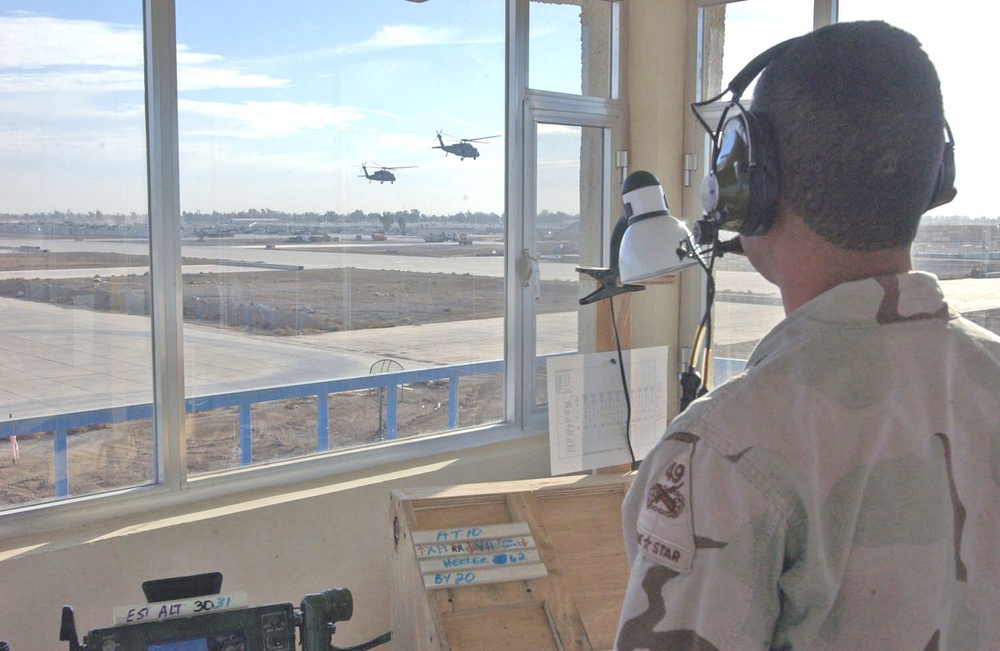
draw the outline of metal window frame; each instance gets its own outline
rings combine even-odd
[[[691,63],[685,72],[685,96],[692,101],[702,101],[699,84],[703,59],[704,38],[702,12],[703,8],[756,0],[688,0],[686,32],[696,36],[688,43],[687,60]],[[684,151],[692,160],[697,171],[696,181],[683,189],[683,203],[687,206],[697,206],[700,212],[701,200],[700,196],[701,182],[709,164],[710,148],[707,135],[689,111],[684,118]],[[681,321],[681,343],[692,341],[705,307],[705,295],[706,279],[688,274],[684,281],[683,299],[680,307]],[[813,0],[813,30],[837,22],[839,0]],[[717,122],[729,100],[725,98],[700,110],[703,117],[711,124]],[[723,79],[723,88],[729,80]]]
[[[528,235],[534,224],[525,224],[523,168],[531,151],[525,151],[526,111],[586,126],[620,125],[624,118],[624,102],[527,91],[528,0],[506,0],[506,204],[505,375],[504,423],[399,440],[382,444],[188,478],[185,449],[186,431],[184,376],[180,222],[178,104],[175,0],[142,0],[143,15],[147,148],[147,181],[149,186],[151,302],[154,401],[153,424],[155,454],[153,484],[20,507],[0,513],[0,538],[57,529],[229,495],[251,489],[265,489],[357,472],[379,473],[379,467],[539,435],[547,430],[547,414],[533,406],[534,348],[534,306],[521,281],[519,252],[535,245]],[[624,90],[624,72],[621,62],[615,72]],[[615,36],[620,45],[625,40],[618,29]]]
[[[607,252],[610,238],[614,152],[623,148],[627,105],[621,97],[625,94],[625,39],[622,23],[627,0],[614,2],[612,34],[613,64],[611,77],[616,90],[610,99],[531,89],[529,85],[529,17],[531,0],[513,0],[509,5],[508,39],[512,35],[508,62],[507,171],[507,309],[505,358],[509,365],[504,392],[508,398],[507,417],[515,427],[543,431],[547,429],[547,409],[536,407],[534,398],[536,387],[536,313],[530,279],[532,259],[537,259],[534,216],[536,209],[536,127],[539,122],[608,129],[612,136],[605,141],[605,162],[602,249]]]

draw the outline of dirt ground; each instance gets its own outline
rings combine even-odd
[[[189,322],[281,336],[410,325],[502,316],[504,304],[503,279],[461,274],[436,274],[342,268],[338,269],[241,271],[226,274],[204,273],[186,274],[183,279],[184,318]],[[18,298],[115,312],[148,313],[149,291],[148,262],[144,256],[125,256],[116,254],[9,252],[0,254],[0,271],[25,271],[24,277],[0,281],[0,297]],[[541,313],[577,309],[576,283],[544,281],[543,301],[537,306]],[[63,268],[97,268],[135,266],[136,275],[118,276],[85,275],[72,279],[33,279],[30,271]],[[469,254],[470,247],[455,245],[407,246],[406,255],[436,256]],[[368,246],[358,250],[368,254],[400,254],[399,249]],[[184,264],[211,264],[216,261],[190,258]],[[492,255],[496,246],[482,248],[483,254]]]
[[[68,433],[69,485],[71,495],[88,494],[152,482],[152,441],[150,421],[135,421],[94,428],[82,428]],[[256,406],[252,410],[252,463],[259,464],[317,453],[316,400],[303,398]],[[14,463],[10,442],[0,442],[0,508],[54,498],[53,435],[43,433],[17,437],[20,460]],[[193,475],[239,467],[240,460],[238,411],[233,408],[188,416],[188,470]],[[344,449],[385,441],[385,434],[379,427],[380,397],[384,419],[385,398],[374,391],[361,391],[329,397],[329,450]],[[444,383],[404,387],[397,408],[397,438],[401,438],[446,430],[448,388]],[[496,377],[463,381],[459,410],[459,426],[500,421],[501,388]]]
[[[311,333],[502,316],[504,294],[502,280],[456,274],[429,274],[343,269],[307,271],[271,271],[186,275],[183,280],[185,321],[241,332],[279,336],[307,336]],[[149,299],[145,256],[0,251],[0,271],[25,271],[23,279],[0,281],[0,296],[111,311],[132,311]],[[135,421],[68,432],[69,490],[74,496],[152,482],[152,438],[150,421]],[[257,464],[317,453],[316,399],[293,399],[252,407],[252,462]],[[12,444],[0,440],[0,508],[51,499],[55,496],[52,433],[17,437],[19,460],[14,464]],[[240,464],[238,412],[235,408],[188,415],[188,468],[192,475],[236,467]],[[347,448],[384,441],[385,397],[366,390],[329,396],[329,449]],[[411,436],[447,430],[449,388],[445,382],[402,386],[397,407],[397,437]],[[502,418],[500,377],[464,378],[460,385],[458,427],[497,422]],[[32,270],[64,268],[102,268],[136,266],[136,275],[115,277],[87,275],[71,280],[29,280]],[[576,309],[576,284],[553,281],[541,294],[552,299],[538,307],[541,313]],[[427,247],[426,255],[449,249],[469,256],[468,247]],[[366,246],[364,252],[399,253]],[[192,257],[185,264],[213,263]],[[347,304],[351,318],[343,318]]]

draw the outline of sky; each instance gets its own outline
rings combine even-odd
[[[992,107],[993,93],[986,84],[994,76],[996,27],[1000,18],[1000,4],[978,0],[954,0],[916,3],[911,0],[838,0],[839,21],[881,19],[916,35],[934,63],[941,81],[946,116],[955,139],[957,198],[927,214],[941,216],[1000,217],[1000,210],[993,201],[992,146],[983,137],[981,124]],[[755,56],[772,45],[812,29],[812,3],[802,0],[747,0],[728,6],[727,11],[727,47],[723,74],[727,82]]]
[[[366,0],[360,3],[343,0],[177,0],[181,210],[205,213],[263,208],[292,212],[419,210],[429,215],[469,211],[502,212],[504,185],[504,0]],[[146,212],[141,0],[0,0],[0,212]],[[993,30],[1000,13],[993,3],[964,0],[924,5],[919,12],[906,0],[840,0],[841,19],[883,18],[913,32],[925,45],[941,74],[948,118],[956,139],[959,197],[933,214],[998,215],[990,202],[992,176],[979,126],[991,98],[983,88],[983,66],[991,66]],[[730,6],[725,76],[733,74],[749,59],[773,43],[811,28],[811,3],[804,0],[749,0]],[[579,19],[571,6],[531,4],[532,86],[552,90],[579,88]],[[552,143],[548,174],[574,173],[573,145],[579,143],[579,132],[549,127],[541,135]],[[481,157],[462,161],[435,148],[437,130],[447,141],[500,135],[477,144]],[[360,165],[399,167],[395,184],[370,183],[360,176]],[[550,192],[548,210],[573,210],[574,183],[566,183],[566,193]]]
[[[182,210],[207,212],[265,208],[294,212],[418,210],[432,215],[468,211],[503,212],[504,185],[505,8],[503,0],[436,0],[420,3],[397,0],[298,0],[280,3],[269,0],[176,0],[181,194]],[[0,212],[66,211],[146,212],[142,20],[140,0],[0,0],[0,188]],[[433,148],[439,130],[447,145],[463,138],[491,137],[476,144],[481,157],[463,160]],[[579,39],[578,18],[573,17],[576,34],[561,34],[540,14],[534,38],[544,47],[562,48],[567,37]],[[372,183],[360,176],[365,163],[369,173],[380,166],[399,167],[395,184]]]

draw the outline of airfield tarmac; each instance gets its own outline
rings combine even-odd
[[[0,299],[0,414],[9,419],[85,410],[117,404],[149,402],[152,397],[150,321],[148,317],[75,309],[15,299]],[[373,361],[388,356],[415,367],[500,359],[503,355],[503,319],[488,318],[415,326],[395,326],[387,339],[385,329],[346,331],[295,337],[273,337],[186,323],[183,329],[186,395],[202,395],[368,374]],[[184,246],[184,255],[266,265],[295,265],[310,269],[350,266],[355,268],[503,276],[503,256],[426,257],[407,255],[405,245],[394,255],[339,252],[335,243],[330,251],[318,252],[291,246]],[[758,340],[783,316],[781,306],[719,301],[716,305],[716,346]],[[942,281],[949,301],[962,311],[1000,308],[1000,279],[963,279]],[[136,255],[147,253],[146,244],[110,241],[32,240],[0,237],[0,247],[37,246],[55,251],[106,251]],[[551,314],[538,316],[538,352],[544,354],[575,350],[577,333],[569,314]],[[777,288],[751,272],[716,271],[718,289],[777,297]],[[0,277],[76,277],[111,276],[123,270],[90,268],[29,272],[4,272]],[[541,277],[575,281],[579,277],[574,264],[542,261]],[[184,268],[187,274],[216,265],[201,265]],[[254,268],[225,266],[227,273]]]

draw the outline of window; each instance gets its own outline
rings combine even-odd
[[[1000,290],[1000,283],[994,274],[1000,273],[1000,218],[990,193],[989,163],[982,159],[988,149],[980,146],[976,139],[981,130],[982,115],[975,109],[982,104],[982,78],[973,62],[989,60],[992,53],[990,27],[999,16],[995,7],[977,7],[976,19],[961,11],[913,12],[908,4],[899,0],[860,1],[850,0],[839,2],[839,21],[882,20],[908,31],[918,39],[933,62],[940,78],[946,117],[955,139],[956,186],[959,191],[954,200],[929,212],[922,220],[913,249],[914,268],[938,274],[948,300],[967,317],[992,331],[1000,333],[1000,311],[995,308],[993,299]],[[956,47],[956,38],[961,38],[962,46]]]
[[[576,350],[577,256],[566,250],[542,261],[542,301],[533,300],[521,253],[539,261],[537,228],[555,225],[549,214],[565,214],[564,225],[587,220],[588,236],[605,246],[611,133],[622,111],[601,98],[540,96],[527,90],[527,30],[517,30],[518,47],[505,41],[506,23],[527,24],[528,0],[402,2],[381,0],[344,6],[318,0],[272,3],[119,0],[92,7],[10,2],[0,7],[5,37],[0,49],[0,106],[10,137],[4,139],[0,232],[4,317],[0,317],[4,403],[15,407],[0,424],[0,460],[15,439],[22,459],[3,472],[0,519],[10,523],[67,507],[101,518],[155,503],[123,499],[145,484],[145,496],[168,504],[185,490],[223,491],[321,476],[519,435],[530,430],[537,401],[516,391],[544,355]],[[533,115],[523,107],[526,96],[540,113],[541,177],[547,186],[541,220],[511,199],[526,143],[506,139]],[[600,66],[602,96],[613,94],[617,5],[600,0]],[[535,314],[566,320],[559,343],[536,337]],[[549,54],[536,73],[591,65],[572,55]],[[106,492],[106,499],[78,503],[70,498]],[[103,482],[85,482],[85,465]],[[577,247],[579,232],[562,247]]]
[[[184,273],[185,393],[199,407],[188,415],[188,472],[195,474],[406,437],[502,421],[504,199],[504,2],[443,2],[411,3],[388,0],[343,5],[302,0],[292,13],[282,4],[262,3],[247,13],[242,2],[205,3],[186,0],[177,4],[179,124],[183,248],[203,263]],[[458,365],[480,365],[459,377],[436,369]],[[348,392],[333,382],[364,377]],[[292,384],[302,388],[245,395]]]
[[[617,68],[617,62],[620,3],[608,0],[531,0],[529,7],[529,86],[533,89],[604,98],[617,98],[619,94]]]
[[[536,123],[536,161],[535,216],[536,246],[540,284],[532,289],[536,293],[536,358],[541,362],[547,356],[577,352],[579,348],[579,322],[581,318],[576,266],[601,267],[602,235],[609,222],[607,200],[610,167],[608,163],[611,129],[597,127],[546,123]],[[548,405],[545,366],[539,366],[535,390],[536,405]]]
[[[718,95],[749,61],[772,45],[808,31],[812,25],[812,7],[807,3],[785,0],[778,2],[748,1],[703,7],[699,10],[700,54],[698,97],[704,100]],[[758,274],[743,256],[729,255],[718,258],[715,268],[716,290],[712,330],[713,374],[709,386],[721,383],[728,375],[740,371],[759,339],[784,317],[778,289]],[[715,127],[728,100],[728,95],[713,106],[705,107],[702,114],[710,126]],[[701,176],[708,172],[702,170],[690,189],[686,204],[700,207],[699,193]],[[710,145],[702,127],[695,126],[697,137],[705,148],[697,154],[700,160],[709,161]],[[752,84],[743,95],[745,104],[752,96]]]
[[[914,268],[938,274],[949,301],[971,319],[995,331],[1000,331],[1000,318],[985,298],[998,290],[990,274],[1000,272],[1000,221],[986,197],[988,166],[977,160],[977,147],[960,145],[975,132],[980,89],[969,61],[988,59],[988,20],[969,22],[963,12],[913,12],[910,5],[900,0],[833,2],[839,16],[824,15],[832,6],[820,0],[813,3],[748,1],[717,5],[699,4],[698,20],[699,38],[698,99],[716,96],[743,66],[767,47],[809,30],[813,24],[827,24],[833,20],[884,20],[913,33],[920,40],[937,67],[942,83],[946,112],[956,143],[959,194],[955,201],[935,209],[923,218],[913,250]],[[760,277],[741,256],[725,256],[717,261],[715,310],[713,324],[714,386],[734,372],[738,372],[760,338],[784,317],[777,288]],[[699,206],[700,180],[686,191],[685,204]],[[703,112],[712,127],[717,123],[724,101]],[[690,128],[694,128],[701,143],[704,131],[691,120]],[[698,154],[699,160],[708,160],[708,144]],[[965,47],[955,48],[956,34],[960,34]],[[971,284],[962,279],[976,277],[984,282]],[[743,95],[747,102],[752,95],[752,85]]]
[[[533,326],[525,335],[531,354],[525,364],[535,369],[523,381],[524,400],[539,415],[547,408],[546,359],[551,356],[593,349],[595,338],[592,309],[581,309],[578,298],[592,290],[589,278],[581,284],[578,266],[597,267],[607,263],[612,217],[613,152],[622,149],[623,102],[614,99],[618,94],[618,28],[620,3],[606,0],[583,0],[568,2],[529,1],[528,88],[525,98],[524,125],[523,205],[525,226],[521,236],[525,253],[527,313],[534,313]]]
[[[3,132],[0,142],[0,361],[2,420],[0,432],[0,509],[148,483],[154,480],[151,411],[138,407],[152,400],[150,301],[144,113],[142,7],[138,2],[72,5],[44,2],[6,2],[0,10],[0,122]]]

